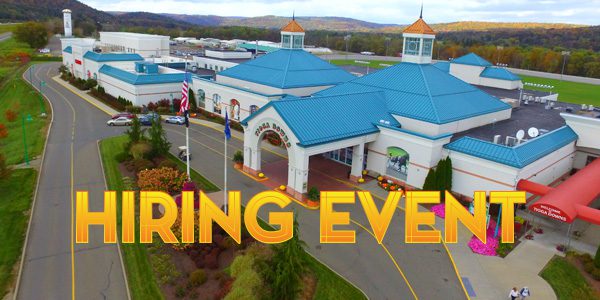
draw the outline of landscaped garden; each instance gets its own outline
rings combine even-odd
[[[572,253],[568,253],[566,257],[555,256],[546,266],[539,275],[543,278],[551,285],[559,300],[568,300],[572,299],[591,300],[600,299],[600,274],[596,273],[596,277],[586,274],[587,269],[594,270],[600,270],[600,265],[596,267],[591,256]],[[600,261],[600,257],[597,253],[596,257]],[[586,270],[581,270],[586,267]]]
[[[275,245],[266,245],[256,242],[243,226],[242,231],[242,243],[238,244],[218,226],[213,226],[213,242],[209,244],[165,244],[156,236],[150,245],[136,243],[122,244],[123,258],[133,299],[241,299],[366,299],[363,293],[306,253],[295,223],[294,238],[286,243]],[[181,204],[179,196],[183,190],[203,191],[209,193],[219,190],[216,186],[192,170],[190,182],[183,172],[185,165],[174,156],[168,153],[169,145],[159,122],[155,122],[147,132],[143,131],[138,121],[134,121],[126,135],[102,140],[100,146],[109,190],[159,190],[167,192],[175,198],[176,203]],[[180,236],[179,227],[179,220],[173,227],[176,236]],[[273,229],[267,224],[259,220],[264,229]],[[199,199],[195,198],[195,207],[199,207]],[[161,213],[156,208],[155,218]],[[117,204],[119,216],[121,205]]]

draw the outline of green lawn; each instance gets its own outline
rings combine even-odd
[[[164,299],[153,273],[149,259],[148,246],[137,243],[135,244],[121,244],[123,257],[132,299]],[[314,299],[367,299],[362,292],[309,255],[309,266],[318,279],[315,295]],[[122,191],[125,187],[119,170],[116,155],[122,151],[127,140],[127,136],[119,136],[101,140],[100,149],[107,183],[109,190]],[[192,169],[192,178],[200,187],[205,189],[209,192],[219,190],[216,186]],[[118,194],[117,215],[119,229],[121,225],[121,214],[120,195]],[[184,164],[173,156],[172,158],[183,168]],[[263,220],[259,220],[262,224],[266,224]],[[135,236],[139,236],[138,231]]]
[[[29,217],[29,213],[36,181],[37,172],[32,169],[15,169],[9,178],[0,181],[0,217],[0,258],[0,298],[4,297],[8,287],[14,279],[13,269],[21,255],[24,239]]]
[[[0,24],[0,33],[8,32],[11,31],[11,32],[14,31],[17,25],[18,24]]]
[[[600,85],[589,84],[564,81],[522,75],[518,75],[523,79],[523,82],[526,82],[542,84],[554,86],[553,92],[559,93],[559,101],[578,104],[592,104],[595,106],[600,106]],[[531,89],[545,91],[549,91],[546,89],[542,89],[526,86],[527,89]]]
[[[563,257],[555,256],[546,266],[542,271],[540,275],[551,285],[559,300],[577,299],[584,300],[590,300],[597,299],[594,295],[590,287],[580,272]]]
[[[39,94],[28,84],[20,76],[25,69],[24,67],[12,72],[4,81],[0,83],[0,124],[4,124],[8,130],[8,135],[5,139],[0,139],[0,150],[5,156],[8,164],[16,164],[24,162],[24,148],[23,117],[27,120],[27,116],[31,116],[31,120],[25,122],[26,141],[29,159],[33,158],[40,155],[42,151],[47,127],[50,117],[42,118],[39,117],[43,105],[46,112],[49,114],[50,110],[49,106],[45,101],[41,102]],[[12,122],[7,121],[6,112],[9,109],[18,113],[17,119]]]
[[[373,60],[362,59],[357,61],[362,61],[369,62],[369,66],[370,68],[379,69],[387,67],[388,66],[381,66],[381,64],[388,65],[394,65],[399,63],[399,61],[389,61]],[[356,60],[331,60],[330,62],[331,64],[343,66],[344,65],[352,65],[365,67],[368,65],[366,64],[356,63]]]

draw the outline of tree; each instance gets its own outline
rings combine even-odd
[[[152,154],[154,157],[167,154],[170,148],[171,144],[168,140],[165,132],[162,126],[160,119],[156,119],[152,121],[152,125],[149,131],[150,140],[149,140],[152,147]]]
[[[188,93],[188,97],[190,102],[190,109],[193,113],[194,112],[197,110],[197,104],[194,92],[192,89],[189,89]]]
[[[434,168],[430,168],[428,173],[425,179],[423,187],[423,190],[428,191],[432,191],[437,190],[436,185],[437,185],[436,180],[436,171]]]
[[[137,143],[145,138],[144,134],[145,130],[141,128],[141,124],[138,118],[133,118],[131,127],[126,131],[126,135],[127,134],[129,138],[129,142],[127,146],[128,151],[132,145]]]
[[[299,238],[299,228],[297,214],[294,218],[293,231],[293,237],[285,243],[273,246],[274,254],[271,261],[271,265],[265,276],[268,282],[271,282],[272,294],[272,299],[295,299],[297,294],[300,290],[302,277],[306,269],[306,254],[304,250],[306,243]]]
[[[28,44],[33,48],[41,48],[47,45],[48,41],[48,32],[45,25],[43,23],[33,22],[27,22],[21,24],[17,26],[14,32],[15,38],[19,41],[24,42]]]

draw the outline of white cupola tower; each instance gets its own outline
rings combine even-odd
[[[430,64],[432,61],[432,55],[435,36],[435,32],[433,30],[422,18],[422,6],[421,8],[421,13],[419,19],[403,31],[403,35],[404,41],[403,46],[402,61],[405,62],[421,64]]]
[[[292,20],[285,26],[281,30],[281,48],[292,49],[304,49],[304,41],[305,31],[295,20],[295,16],[293,16]]]
[[[65,9],[61,12],[63,12],[64,26],[64,37],[71,37],[72,35],[72,25],[71,14],[71,10],[67,9]]]

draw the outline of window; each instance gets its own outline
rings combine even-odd
[[[255,113],[258,109],[258,106],[256,105],[251,105],[250,108],[250,114],[251,114]]]
[[[405,40],[404,50],[404,54],[411,55],[419,55],[420,47],[420,40],[419,38],[415,38],[407,37]]]
[[[197,95],[199,102],[198,106],[200,107],[198,108],[205,108],[205,93],[203,89],[198,89],[197,91]]]
[[[213,112],[220,114],[221,114],[222,110],[221,109],[221,96],[218,94],[214,94],[212,99],[213,105]]]
[[[303,37],[301,36],[294,36],[293,39],[293,44],[292,48],[299,49],[303,48]]]
[[[290,47],[290,35],[282,35],[282,47]]]
[[[425,56],[431,56],[432,54],[433,43],[433,39],[423,39],[423,48],[422,55]]]

